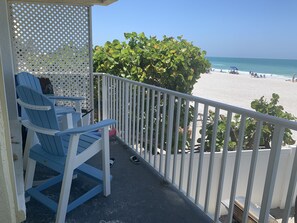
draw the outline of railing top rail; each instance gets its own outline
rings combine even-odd
[[[258,120],[263,120],[263,121],[271,123],[275,125],[280,125],[286,128],[292,129],[297,131],[297,123],[296,121],[292,121],[285,119],[268,115],[264,114],[254,111],[219,102],[187,94],[167,89],[147,84],[135,81],[105,73],[93,73],[95,77],[96,76],[103,76],[112,77],[112,78],[127,82],[135,85],[140,86],[164,93],[192,101],[205,104],[209,106],[228,111],[238,114],[244,114],[252,118],[254,118]]]

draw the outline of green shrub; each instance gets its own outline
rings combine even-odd
[[[286,119],[291,120],[296,120],[295,116],[285,111],[282,105],[278,105],[279,99],[279,95],[275,94],[272,94],[272,97],[269,102],[263,96],[259,99],[252,101],[251,106],[255,111],[265,114]],[[256,129],[257,120],[251,118],[247,118],[246,121],[244,141],[243,149],[253,149],[253,145]],[[231,122],[231,126],[229,139],[228,150],[235,150],[237,146],[241,115],[236,114]],[[260,145],[266,148],[271,148],[271,142],[273,134],[274,129],[272,124],[265,122],[264,121],[261,134]],[[218,122],[218,126],[216,142],[216,151],[220,151],[224,144],[225,135],[226,129],[226,118],[224,115],[220,115]],[[209,120],[206,127],[206,131],[205,150],[210,152],[211,145],[211,141],[213,133],[214,121],[214,112],[210,111]],[[292,137],[292,132],[288,129],[286,129],[283,139],[283,145],[291,145],[295,143],[295,141]],[[198,142],[201,142],[201,139],[198,139]]]
[[[206,52],[195,46],[190,42],[187,41],[180,36],[176,38],[164,36],[162,40],[159,40],[155,37],[146,37],[144,33],[137,34],[133,32],[131,33],[124,33],[126,41],[122,42],[118,40],[114,40],[111,42],[106,42],[104,46],[96,46],[94,49],[93,63],[95,72],[104,72],[141,82],[185,93],[191,94],[194,85],[200,77],[200,74],[205,72],[211,65],[205,57]]]
[[[121,42],[118,40],[108,41],[102,46],[95,46],[93,52],[93,60],[94,72],[102,72],[131,79],[137,81],[184,93],[191,94],[195,84],[200,77],[200,73],[205,73],[210,67],[210,63],[205,57],[206,52],[184,39],[180,36],[176,38],[164,36],[161,41],[154,36],[147,37],[144,33],[138,33],[133,32],[124,34],[126,41]],[[188,122],[191,122],[193,118],[193,107],[190,105]],[[165,128],[167,128],[167,114],[165,118],[160,113],[160,122],[165,122]],[[99,101],[96,99],[98,89],[95,89],[95,107]],[[139,131],[150,131],[150,126],[144,126],[144,130]],[[142,114],[145,123],[146,118],[151,119],[146,114]],[[164,100],[161,96],[160,106],[164,105]],[[149,100],[151,105],[151,97],[145,101],[144,108]],[[181,110],[182,117],[185,109],[183,104]],[[183,118],[181,118],[181,126],[183,126]],[[98,86],[95,82],[94,87]],[[166,142],[166,134],[165,136],[165,144]],[[154,118],[154,125],[156,121]]]

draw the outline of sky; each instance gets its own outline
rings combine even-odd
[[[107,41],[111,41],[115,39],[124,41],[124,32],[143,32],[148,36],[157,36],[160,40],[164,35],[175,37],[182,35],[184,39],[186,39],[207,52],[207,56],[257,58],[293,59],[297,59],[297,0],[222,0],[155,0],[120,0],[108,6],[94,6],[92,11],[93,41],[93,45],[103,45]]]

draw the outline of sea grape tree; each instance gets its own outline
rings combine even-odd
[[[162,40],[157,39],[157,37],[153,36],[148,37],[143,33],[138,33],[133,32],[124,34],[126,41],[113,40],[112,42],[106,42],[104,46],[96,46],[94,49],[93,63],[95,72],[103,72],[124,77],[130,79],[181,92],[191,94],[194,85],[200,77],[200,74],[205,72],[211,65],[205,57],[206,52],[179,36],[176,38],[164,36]]]

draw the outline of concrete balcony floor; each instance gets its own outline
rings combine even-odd
[[[71,223],[77,222],[102,223],[108,222],[119,223],[132,223],[136,222],[149,223],[184,222],[182,223],[193,222],[212,222],[211,219],[177,192],[171,186],[166,183],[146,165],[142,162],[138,165],[130,162],[129,157],[134,154],[124,146],[114,141],[111,145],[111,157],[115,158],[115,162],[111,169],[113,179],[111,183],[112,187],[112,192],[110,196],[106,197],[102,195],[97,196],[67,214],[66,222]],[[35,200],[31,199],[27,204],[27,218],[26,222],[55,222],[55,214],[50,210]],[[72,197],[79,193],[79,192],[93,183],[88,179],[78,177],[73,182],[72,191]],[[52,174],[45,168],[37,166],[37,176],[49,176]],[[57,192],[60,188],[59,184],[48,191],[52,197],[57,197]],[[100,166],[100,157],[96,156],[89,162]]]

